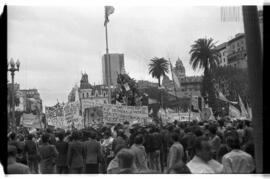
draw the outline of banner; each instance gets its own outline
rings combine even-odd
[[[23,127],[33,128],[37,128],[39,129],[44,127],[44,126],[41,121],[39,116],[36,115],[23,113],[22,117],[21,118],[21,125],[25,126]]]
[[[229,105],[229,116],[237,118],[240,118],[241,114],[239,110],[235,107],[233,105]]]
[[[106,98],[98,98],[94,99],[82,99],[81,104],[82,102],[82,112],[86,111],[85,110],[85,109],[95,107],[101,106],[105,104],[108,104],[108,99]]]
[[[107,104],[102,106],[103,112],[103,122],[106,123],[122,123],[126,121],[128,121],[132,124],[135,120],[136,123],[144,123],[148,118],[148,107],[146,106],[125,106],[109,104]]]
[[[48,125],[55,126],[55,128],[60,128],[65,129],[67,125],[66,122],[64,115],[63,108],[63,106],[58,106],[60,107],[45,107],[45,113]]]
[[[86,126],[90,126],[96,124],[101,124],[99,123],[103,122],[103,110],[102,106],[98,106],[100,107],[95,107],[87,108],[85,111],[85,117],[86,121],[85,124]]]
[[[79,115],[80,105],[79,101],[75,101],[77,102],[72,102],[65,104],[63,109],[64,111],[64,115],[67,126],[70,126],[74,120],[79,118]]]

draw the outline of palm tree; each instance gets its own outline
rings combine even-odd
[[[213,69],[215,69],[218,65],[219,61],[218,59],[220,54],[216,48],[215,43],[214,43],[212,38],[209,39],[205,38],[201,38],[197,40],[193,43],[195,44],[191,45],[191,49],[189,53],[191,54],[190,63],[192,67],[194,70],[198,68],[204,70],[204,76],[202,84],[201,92],[203,97],[209,96],[208,101],[209,99],[209,105],[213,108],[215,105],[215,92],[213,82],[212,73],[211,73]]]
[[[215,43],[213,43],[213,39],[212,38],[208,39],[204,38],[206,39],[198,39],[191,47],[191,49],[189,53],[191,54],[190,65],[191,63],[192,67],[194,70],[198,68],[200,69],[204,69],[204,73],[205,75],[213,69],[218,66],[219,61],[218,59],[220,54],[216,48]]]
[[[151,58],[151,63],[149,65],[149,74],[151,74],[153,78],[157,78],[158,79],[158,83],[159,87],[161,86],[160,83],[160,79],[161,77],[166,75],[166,73],[168,73],[169,68],[169,64],[167,60],[163,58],[159,58],[155,57],[152,60]]]

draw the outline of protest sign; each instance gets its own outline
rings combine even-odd
[[[95,107],[87,108],[85,111],[85,117],[86,123],[85,121],[86,126],[90,126],[92,125],[101,123],[103,120],[103,109],[100,105],[100,107]]]
[[[103,112],[103,122],[106,123],[122,123],[126,121],[129,121],[131,124],[134,120],[135,121],[139,123],[144,123],[148,118],[148,107],[146,106],[125,106],[119,105],[107,104],[102,106]]]
[[[22,117],[21,118],[21,125],[25,126],[23,127],[34,128],[39,128],[39,129],[44,127],[41,121],[39,116],[36,115],[23,113]]]
[[[82,112],[86,111],[84,110],[88,108],[102,106],[103,104],[107,104],[108,103],[108,99],[106,98],[96,98],[94,99],[82,99],[81,104],[82,102]]]

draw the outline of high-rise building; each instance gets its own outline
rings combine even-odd
[[[104,85],[108,85],[109,83],[109,81],[111,81],[111,85],[116,86],[117,82],[117,78],[118,74],[125,72],[124,65],[124,54],[114,53],[112,54],[108,54],[108,56],[105,54],[103,55],[102,60],[102,65],[103,79],[103,83]]]

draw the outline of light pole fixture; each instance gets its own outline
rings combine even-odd
[[[12,115],[12,125],[14,126],[12,126],[15,131],[16,131],[16,126],[15,111],[15,104],[14,99],[15,95],[14,88],[14,81],[15,71],[19,71],[20,63],[18,59],[17,58],[16,65],[13,59],[12,57],[10,61],[8,64],[8,70],[11,74],[12,82],[11,91],[12,95],[11,93],[12,101],[11,99]]]

